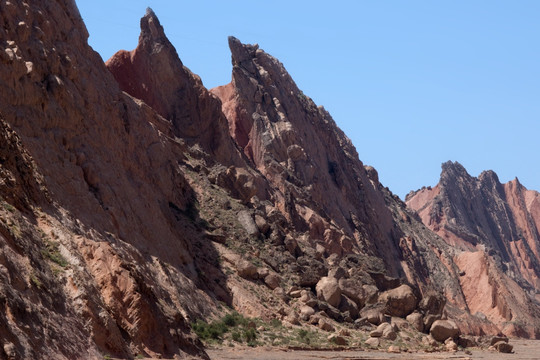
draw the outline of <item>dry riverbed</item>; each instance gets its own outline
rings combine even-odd
[[[395,353],[390,353],[382,351],[361,350],[343,351],[327,351],[299,350],[278,349],[269,347],[247,348],[222,348],[208,349],[207,352],[212,360],[306,360],[310,359],[331,360],[361,360],[368,359],[372,360],[383,359],[472,359],[500,360],[504,359],[527,360],[535,360],[540,359],[540,340],[511,340],[510,342],[514,347],[514,352],[510,354],[504,354],[486,350],[470,349],[471,354],[467,354],[463,351],[453,352],[437,352],[431,353],[421,352],[407,353],[409,352]]]

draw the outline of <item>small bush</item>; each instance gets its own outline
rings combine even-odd
[[[10,204],[6,202],[5,202],[2,204],[5,210],[10,212],[12,213],[16,211],[15,207]]]
[[[42,250],[42,255],[58,265],[63,268],[67,267],[68,263],[66,259],[60,253],[58,244],[56,244],[46,239],[45,242],[45,249]]]
[[[241,325],[246,326],[248,321],[243,316],[236,312],[234,312],[224,316],[222,319],[222,322],[229,327],[235,327],[239,325]]]
[[[213,322],[209,324],[202,321],[203,320],[198,320],[196,323],[192,324],[192,328],[199,338],[204,340],[215,339],[215,340],[219,339],[226,333],[228,329],[226,325],[221,322]]]
[[[249,328],[245,330],[244,331],[244,336],[248,344],[254,342],[256,338],[256,333],[254,329],[253,328]]]
[[[241,334],[237,331],[234,331],[232,334],[232,339],[237,342],[242,343],[242,338]]]

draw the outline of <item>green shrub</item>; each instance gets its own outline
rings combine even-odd
[[[244,336],[248,344],[254,342],[256,338],[256,333],[255,329],[251,328],[247,328],[249,329],[244,330]]]
[[[215,339],[219,339],[226,333],[228,329],[226,325],[221,322],[213,322],[209,324],[202,321],[203,320],[198,320],[196,323],[192,324],[192,328],[199,337],[204,340]]]
[[[234,331],[232,334],[232,338],[234,341],[242,343],[242,337],[241,335],[238,331]]]

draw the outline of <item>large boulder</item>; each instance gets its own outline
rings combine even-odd
[[[237,217],[238,221],[246,231],[249,235],[255,236],[259,234],[259,231],[257,226],[250,212],[246,210],[243,210],[239,212]]]
[[[271,289],[273,290],[280,286],[281,280],[280,276],[274,273],[271,273],[264,277],[264,281],[267,286]]]
[[[424,329],[423,316],[418,312],[413,312],[406,317],[406,319],[413,328],[421,333]]]
[[[513,349],[513,345],[510,344],[504,341],[500,341],[496,343],[493,346],[498,352],[503,353],[511,353]]]
[[[303,305],[300,309],[300,315],[301,319],[305,321],[309,320],[310,317],[315,314],[315,310],[311,307],[306,305]]]
[[[374,325],[378,325],[382,322],[384,318],[383,309],[382,309],[378,307],[364,307],[360,312],[360,316],[361,318],[365,318],[368,322]]]
[[[457,339],[460,333],[460,331],[456,323],[450,320],[436,320],[432,325],[430,331],[431,336],[436,340],[440,342],[444,342],[447,338]]]
[[[359,310],[358,312],[358,307],[355,302],[351,300],[351,299],[344,295],[341,296],[341,301],[339,306],[339,310],[343,312],[348,312],[350,317],[354,320],[354,319],[358,318]]]
[[[430,293],[425,295],[419,303],[418,307],[423,314],[426,315],[430,314],[433,315],[442,315],[444,307],[446,303],[445,298],[441,294],[435,293]]]
[[[256,279],[258,276],[257,268],[255,265],[248,261],[243,259],[241,259],[236,263],[236,267],[238,275],[246,279]]]
[[[364,285],[360,281],[350,278],[340,278],[339,281],[339,286],[343,294],[345,295],[355,302],[359,308],[365,307],[366,299],[367,295],[365,290],[362,285]]]
[[[316,292],[318,298],[325,301],[329,304],[335,307],[339,307],[341,300],[341,290],[339,287],[338,281],[334,278],[328,277],[324,277],[319,280],[316,286]]]
[[[392,316],[404,317],[414,311],[418,303],[418,300],[410,286],[404,284],[394,289],[386,291],[379,296],[379,302],[385,303],[387,308],[387,313]]]
[[[385,322],[385,323],[380,324],[376,329],[370,332],[370,336],[373,337],[377,337],[386,339],[391,340],[395,340],[397,336],[391,324]]]

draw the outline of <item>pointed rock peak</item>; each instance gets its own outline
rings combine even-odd
[[[152,9],[148,7],[145,14],[141,19],[140,25],[141,31],[139,42],[140,43],[146,40],[150,40],[155,43],[169,43],[169,42],[164,32],[164,30],[158,18]]]
[[[508,182],[509,185],[519,191],[520,190],[525,188],[520,182],[518,178],[519,177],[515,177],[514,179]]]
[[[465,168],[458,162],[447,161],[441,165],[442,170],[441,174],[441,178],[445,177],[446,176],[458,177],[463,176],[470,176],[467,172]]]
[[[233,64],[238,63],[238,64],[254,58],[259,47],[258,44],[251,45],[249,44],[245,44],[241,43],[239,39],[238,39],[233,36],[229,36],[228,39],[229,47],[231,51],[233,62]]]
[[[497,175],[494,171],[490,170],[486,170],[488,171],[483,171],[478,177],[481,183],[486,184],[496,185],[500,185],[500,183],[499,179]]]
[[[257,69],[253,61],[256,57],[256,53],[259,48],[258,44],[251,45],[242,43],[236,38],[232,36],[229,36],[228,41],[231,52],[232,58],[232,63],[233,67],[239,67],[243,69],[252,74],[256,74]]]

